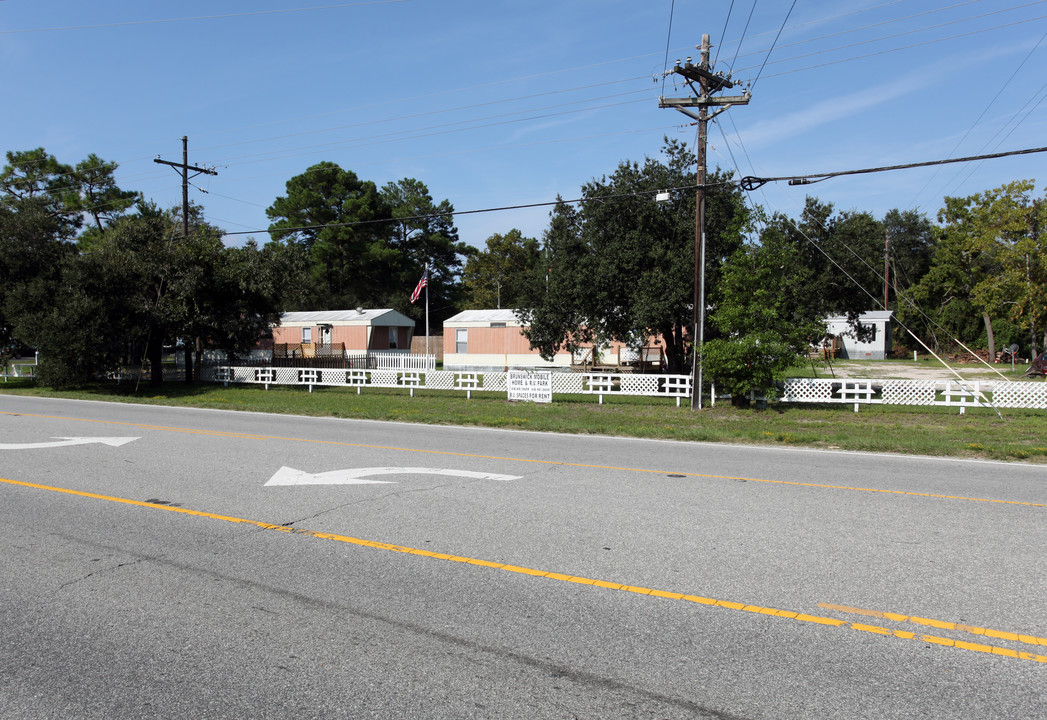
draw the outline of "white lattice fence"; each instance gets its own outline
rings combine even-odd
[[[554,394],[579,394],[584,392],[583,384],[586,376],[576,373],[554,373],[552,376]]]
[[[834,402],[832,380],[820,379],[796,378],[787,380],[780,401],[793,403],[806,402]]]
[[[992,394],[993,403],[998,407],[1013,408],[1047,409],[1047,383],[1041,382],[1012,382],[1010,383],[997,383]]]
[[[306,386],[355,387],[359,393],[365,387],[408,389],[413,395],[414,389],[452,390],[463,391],[470,396],[472,392],[507,392],[507,372],[480,372],[367,369],[328,369],[260,367],[216,366],[203,368],[201,380],[229,384],[290,385]],[[681,398],[690,396],[690,376],[593,373],[552,373],[553,394],[598,394],[602,403],[603,395],[626,395],[676,398],[678,405]]]
[[[862,404],[959,407],[992,406],[1002,408],[1047,409],[1047,382],[969,382],[889,379],[883,380],[853,379],[793,378],[784,382],[780,401],[788,403],[852,403],[857,407]],[[451,390],[465,392],[507,392],[507,374],[503,372],[393,370],[344,370],[218,366],[204,368],[201,379],[206,381],[241,384],[327,386],[357,387],[358,392],[367,387],[404,389],[413,393],[414,389]],[[675,398],[678,402],[691,396],[691,377],[684,375],[647,375],[600,373],[552,373],[553,394],[586,394],[599,396],[601,402],[604,395],[626,395]]]
[[[882,386],[882,400],[883,404],[908,405],[934,405],[937,398],[937,381],[901,380],[884,380]]]
[[[961,413],[967,407],[981,407],[1047,409],[1047,383],[1018,381],[1006,382],[972,382],[892,379],[878,380],[845,380],[796,378],[785,380],[781,402],[844,403],[869,404],[960,407]]]

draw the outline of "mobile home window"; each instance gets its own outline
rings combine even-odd
[[[456,330],[456,353],[468,353],[468,328],[460,328]]]
[[[301,342],[304,344],[308,344],[312,343],[312,327],[302,327],[302,338]]]
[[[389,349],[398,349],[398,329],[395,327],[389,327]]]

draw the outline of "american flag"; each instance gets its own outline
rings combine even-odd
[[[424,270],[423,274],[416,287],[410,297],[410,303],[413,303],[418,300],[421,295],[423,288],[427,287],[428,281],[429,267],[427,263]]]

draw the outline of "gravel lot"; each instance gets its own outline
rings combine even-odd
[[[816,376],[820,378],[830,377],[845,378],[878,379],[883,378],[934,380],[956,380],[956,373],[966,380],[1017,380],[1028,365],[1016,366],[1016,372],[1012,375],[1010,365],[995,365],[991,367],[977,363],[972,363],[952,366],[952,371],[932,358],[928,360],[915,363],[836,360],[832,362],[831,369],[823,365],[817,367]],[[1036,381],[1041,379],[1031,378]]]

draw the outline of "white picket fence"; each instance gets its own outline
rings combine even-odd
[[[436,356],[432,354],[411,354],[404,352],[371,351],[367,356],[372,359],[377,370],[415,370],[434,371],[436,366]]]
[[[203,368],[201,380],[231,384],[278,385],[307,386],[311,392],[314,387],[355,387],[358,393],[367,387],[408,389],[413,397],[415,389],[462,391],[468,399],[473,392],[508,392],[507,372],[425,371],[407,370],[317,369],[263,367],[217,366]],[[691,378],[685,375],[648,375],[553,372],[551,376],[553,394],[572,394],[597,395],[601,404],[604,396],[623,395],[674,398],[679,406],[682,398],[690,398]]]

